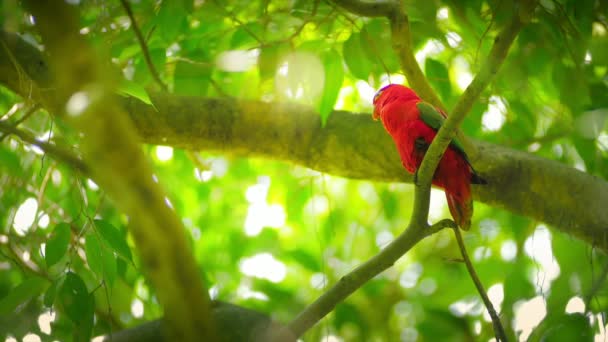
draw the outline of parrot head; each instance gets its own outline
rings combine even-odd
[[[401,101],[420,100],[417,94],[411,89],[402,85],[396,84],[390,84],[383,87],[375,94],[373,99],[374,111],[372,116],[374,120],[379,120],[382,116],[384,106],[393,101],[398,99]]]

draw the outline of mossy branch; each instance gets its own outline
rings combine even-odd
[[[291,104],[217,98],[188,97],[165,94],[153,95],[156,108],[130,97],[115,100],[120,104],[120,114],[129,117],[141,141],[150,144],[159,144],[191,150],[201,150],[228,155],[269,158],[293,163],[338,176],[375,181],[412,182],[412,176],[403,171],[393,143],[382,126],[371,120],[370,115],[334,110],[323,129],[317,113],[310,107]],[[476,200],[545,223],[608,252],[608,212],[603,204],[608,202],[608,182],[561,163],[536,156],[532,154],[480,141],[472,141],[477,153],[474,160],[476,169],[491,184],[471,188]],[[27,99],[42,103],[50,112],[57,112],[56,84],[43,54],[16,34],[0,31],[0,84]],[[19,71],[7,56],[11,52],[24,72]]]
[[[120,0],[123,7],[129,18],[131,22],[132,29],[134,32],[143,54],[147,66],[153,78],[162,90],[168,91],[168,87],[166,85],[161,79],[152,61],[148,47],[135,18],[132,10],[127,0]]]

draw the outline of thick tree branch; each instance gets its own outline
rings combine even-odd
[[[340,176],[376,181],[411,182],[413,178],[403,170],[393,143],[382,127],[365,115],[334,111],[323,129],[319,118],[312,108],[299,105],[236,100],[227,98],[215,99],[158,94],[153,96],[157,109],[134,98],[123,98],[121,112],[130,116],[142,141],[151,144],[160,144],[192,150],[201,150],[234,155],[268,158],[296,163],[316,170]],[[472,141],[478,151],[473,161],[477,170],[491,184],[473,187],[473,195],[476,200],[549,224],[566,233],[577,237],[603,250],[608,252],[608,211],[604,209],[608,200],[608,182],[557,162],[538,157],[532,154],[487,143]],[[0,48],[0,83],[24,97],[46,104],[54,100],[52,78],[41,53],[16,35],[4,33],[0,34],[27,74],[18,82],[19,74],[9,59],[2,56],[4,49]]]
[[[238,342],[249,341],[272,342],[292,342],[296,340],[292,333],[284,326],[271,319],[268,315],[247,308],[224,302],[214,301],[212,312],[216,322],[221,333],[218,342]],[[113,334],[104,336],[103,341],[110,342],[162,342],[171,340],[163,338],[161,328],[162,320],[154,320],[134,327],[117,332]]]
[[[356,14],[360,16],[371,17],[386,17],[399,8],[399,2],[391,0],[387,1],[374,1],[372,2],[356,0],[333,0],[333,2],[350,12]]]
[[[117,208],[129,216],[129,226],[142,261],[144,271],[154,285],[159,301],[165,312],[166,331],[172,341],[217,341],[209,296],[203,285],[199,271],[188,245],[180,219],[175,214],[165,203],[164,195],[153,179],[151,169],[137,142],[132,124],[112,94],[111,73],[107,71],[79,32],[79,21],[76,8],[61,0],[47,1],[30,0],[25,2],[35,19],[36,27],[41,35],[46,49],[51,57],[50,62],[57,77],[53,103],[56,116],[65,113],[64,119],[83,134],[81,146],[84,160],[90,167],[93,178],[113,200]],[[10,46],[10,42],[3,39],[3,46]],[[15,68],[17,73],[28,68]]]

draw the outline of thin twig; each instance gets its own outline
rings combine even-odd
[[[410,226],[401,234],[376,255],[371,258],[343,277],[334,285],[323,294],[314,302],[303,310],[297,317],[288,324],[289,328],[297,338],[313,326],[326,315],[334,309],[337,304],[341,302],[364,284],[391,266],[421,240],[447,227],[455,227],[454,221],[449,220],[442,220],[431,226],[416,227]]]
[[[160,77],[151,59],[148,47],[144,38],[139,28],[135,19],[131,8],[127,0],[120,0],[126,12],[129,17],[134,31],[145,59],[145,61],[152,76],[156,82],[164,91],[168,91],[167,87],[160,78]]]
[[[13,126],[16,127],[22,123],[26,120],[40,108],[40,104],[34,104],[33,106],[28,109],[24,115],[13,123]],[[2,142],[8,135],[9,134],[4,134],[0,136],[0,142]]]
[[[593,282],[592,285],[587,292],[584,297],[584,301],[586,305],[587,310],[589,311],[591,306],[591,302],[596,295],[598,291],[602,288],[605,283],[608,276],[608,262],[603,267],[600,274],[598,276]]]
[[[468,254],[459,228],[453,228],[456,239],[462,256],[468,272],[490,316],[492,320],[495,335],[498,342],[507,342],[508,340],[506,336],[504,328],[496,311],[488,296],[486,291],[477,274]]]
[[[89,170],[86,164],[78,157],[68,150],[54,144],[37,139],[33,134],[17,128],[4,121],[0,121],[0,132],[7,134],[11,134],[17,137],[24,142],[38,147],[44,151],[48,155],[59,161],[60,161],[85,174],[89,174]]]

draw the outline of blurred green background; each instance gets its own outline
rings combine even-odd
[[[405,228],[411,214],[413,187],[409,184],[392,184],[345,179],[277,161],[175,149],[168,146],[143,146],[167,195],[167,200],[184,222],[197,261],[205,270],[204,278],[212,297],[268,313],[280,322],[287,322],[349,271],[372,256]],[[390,29],[386,18],[361,18],[327,1],[286,1],[142,0],[129,2],[161,78],[174,94],[302,103],[313,107],[325,121],[333,109],[370,113],[372,96],[381,85],[406,82],[391,46]],[[126,229],[127,220],[93,182],[17,138],[1,134],[0,151],[0,339],[7,341],[70,341],[76,315],[94,314],[93,337],[159,318],[162,312],[153,290],[141,274],[137,252]],[[531,23],[522,30],[500,72],[465,119],[462,129],[468,136],[552,159],[606,180],[608,173],[608,2],[600,0],[542,0]],[[532,220],[476,202],[474,223],[464,238],[478,272],[512,337],[517,340],[550,341],[605,341],[608,292],[605,283],[608,266],[606,256],[589,245]],[[304,341],[487,341],[493,338],[492,324],[465,269],[451,231],[443,231],[420,243],[393,267],[370,281],[302,337]],[[499,27],[510,17],[511,1],[405,0],[403,5],[410,19],[416,58],[447,108],[451,108],[484,61]],[[155,86],[124,10],[118,1],[77,1],[81,16],[81,32],[94,47],[110,56],[112,66],[124,75],[119,92],[146,100],[145,86]],[[41,139],[65,146],[75,146],[78,138],[58,117],[0,86],[0,117]],[[40,44],[32,19],[14,0],[0,1],[2,30],[18,32],[31,44]],[[449,217],[443,193],[433,190],[430,221]]]

